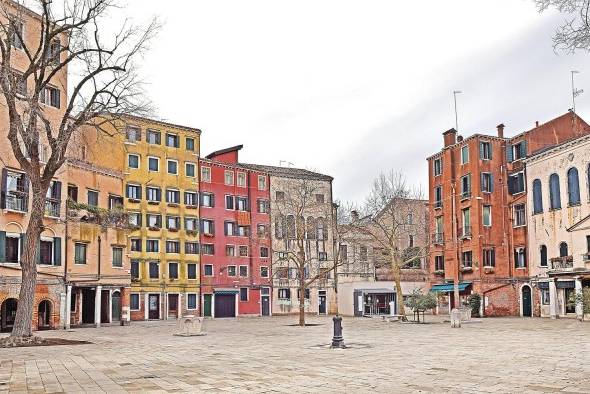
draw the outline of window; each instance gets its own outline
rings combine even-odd
[[[225,251],[226,255],[226,256],[230,257],[234,257],[236,256],[235,247],[234,245],[226,245]]]
[[[230,277],[236,277],[237,275],[237,267],[234,265],[231,265],[227,266],[227,276]]]
[[[234,184],[234,175],[233,171],[225,171],[224,174],[224,181],[225,185],[230,185],[230,186]]]
[[[550,303],[550,294],[549,289],[541,289],[541,301],[543,305],[549,305]]]
[[[550,202],[550,207],[552,210],[561,209],[560,188],[559,180],[559,176],[555,173],[550,176],[549,180]]]
[[[462,210],[462,215],[463,231],[462,236],[469,236],[471,235],[470,214],[470,208],[467,208]]]
[[[154,130],[147,130],[146,137],[148,143],[151,144],[155,144],[160,145],[161,143],[161,132]]]
[[[461,198],[467,198],[471,196],[471,174],[464,175],[466,176],[461,177]]]
[[[285,199],[285,193],[282,191],[276,191],[275,193],[275,197],[276,201],[284,201]]]
[[[132,126],[127,126],[126,131],[126,140],[129,142],[134,143],[138,141],[141,141],[141,131],[138,127]]]
[[[204,207],[214,207],[214,195],[211,193],[206,193],[204,192],[200,194],[201,198],[201,206]]]
[[[20,20],[15,17],[11,17],[9,31],[11,43],[12,46],[18,49],[23,49],[23,43],[22,41],[24,33],[23,34],[24,28],[24,23]]]
[[[139,238],[131,238],[130,241],[130,247],[131,251],[142,251],[142,240]]]
[[[248,211],[249,209],[248,199],[245,197],[237,197],[235,198],[236,204],[236,209],[239,211]]]
[[[285,237],[286,231],[286,227],[285,219],[284,215],[280,214],[279,213],[275,219],[274,227],[275,225],[275,237],[278,239],[282,239]]]
[[[311,299],[310,298],[310,289],[308,288],[306,288],[304,292],[304,298],[307,300]],[[298,299],[300,299],[301,295],[301,291],[302,290],[298,289]]]
[[[185,230],[188,231],[198,231],[198,225],[197,218],[193,217],[185,217]]]
[[[152,229],[160,229],[161,227],[161,215],[159,214],[146,214],[146,216],[147,226]]]
[[[130,264],[131,266],[131,279],[139,279],[140,275],[139,268],[139,261],[137,260],[131,260]]]
[[[178,148],[179,146],[179,139],[178,135],[169,133],[167,133],[166,136],[166,146],[171,147]]]
[[[495,267],[495,249],[483,249],[483,266],[486,267]]]
[[[239,268],[239,276],[242,277],[248,277],[248,266],[246,265],[240,265]]]
[[[533,214],[538,214],[543,212],[542,189],[541,181],[539,179],[535,179],[533,182]]]
[[[76,202],[78,202],[78,187],[74,185],[68,185],[67,194],[68,198],[73,201]]]
[[[149,252],[159,252],[159,240],[157,239],[148,239],[146,245],[146,251]]]
[[[241,245],[243,246],[239,246],[239,257],[248,257],[248,248],[249,247]]]
[[[257,237],[260,238],[267,238],[269,233],[268,230],[267,226],[263,224],[258,224],[257,227]]]
[[[406,219],[407,224],[413,224],[413,212],[412,214],[411,212],[407,214],[407,221]]]
[[[240,187],[246,187],[246,174],[242,172],[237,172],[237,186]]]
[[[461,164],[465,164],[469,163],[469,147],[466,145],[461,148]]]
[[[436,186],[434,189],[434,200],[435,208],[441,208],[443,204],[442,201],[442,186]]]
[[[158,172],[159,170],[159,158],[157,157],[148,157],[148,170],[152,172]]]
[[[433,160],[433,172],[435,177],[438,176],[440,176],[442,173],[442,158],[438,158]]]
[[[120,247],[113,247],[112,250],[112,266],[115,267],[123,267],[123,249]]]
[[[169,253],[180,253],[180,242],[176,240],[167,240],[166,243],[166,252]]]
[[[187,310],[196,310],[197,308],[197,294],[191,293],[187,293]]]
[[[147,197],[148,201],[155,202],[160,202],[161,200],[161,189],[157,187],[153,187],[149,186],[145,189],[147,190]]]
[[[269,268],[266,266],[260,266],[260,277],[263,278],[268,278],[269,276]]]
[[[212,244],[203,244],[202,247],[202,253],[205,255],[214,255],[214,245]]]
[[[318,260],[321,261],[327,261],[328,259],[328,257],[327,252],[318,252]]]
[[[509,145],[508,144],[506,153],[507,155],[507,162],[511,162],[522,159],[526,157],[527,153],[526,141],[522,141],[518,143],[513,145]]]
[[[203,268],[204,272],[204,276],[213,276],[213,265],[209,264],[205,264]]]
[[[518,173],[509,175],[508,178],[508,190],[511,195],[517,194],[521,193],[525,191],[525,183],[524,172],[520,172]]]
[[[435,256],[435,271],[444,271],[444,256],[440,255],[436,255],[438,256]]]
[[[189,263],[188,265],[187,263],[187,279],[192,280],[196,280],[197,278],[197,264],[193,263]]]
[[[548,261],[547,248],[545,245],[541,245],[540,248],[540,266],[543,267],[547,267],[548,265]]]
[[[187,137],[185,141],[186,149],[186,150],[190,151],[194,151],[195,149],[195,142],[194,138],[188,137]]]
[[[204,182],[211,182],[211,168],[209,167],[201,167],[201,181]]]
[[[166,192],[166,201],[167,203],[178,204],[180,203],[180,191],[175,189],[167,189]]]
[[[177,175],[178,173],[178,162],[175,160],[168,159],[167,162],[167,172],[168,174]]]
[[[197,242],[187,242],[189,241],[185,242],[185,253],[188,254],[198,254],[199,252],[199,243]]]
[[[133,154],[129,154],[128,157],[128,166],[129,168],[138,169],[139,167],[139,155]]]
[[[260,257],[263,258],[268,258],[269,256],[269,248],[267,247],[260,247]]]
[[[487,141],[481,141],[480,144],[480,159],[483,160],[491,160],[492,156],[491,143]]]
[[[560,257],[566,257],[569,255],[568,250],[568,244],[565,242],[561,242],[559,246],[559,249]]]
[[[248,288],[240,288],[240,300],[241,302],[245,302],[248,301]]]
[[[136,311],[140,310],[140,295],[136,293],[131,293],[130,296],[130,310],[135,311]]]
[[[6,234],[5,239],[5,261],[11,263],[18,263],[20,254],[19,252],[20,246],[20,235],[18,234],[14,236]]]
[[[526,252],[524,247],[520,247],[515,249],[514,253],[515,263],[515,267],[518,268],[525,268],[526,266]]]
[[[55,108],[60,108],[60,90],[57,88],[49,86],[45,86],[40,93],[40,99],[41,103],[51,106]]]
[[[141,186],[132,184],[127,184],[126,191],[126,197],[130,199],[136,200],[140,200],[141,198]]]
[[[489,205],[483,205],[482,210],[482,211],[483,226],[489,227],[492,225],[491,206]]]
[[[77,264],[86,264],[87,254],[87,244],[83,243],[75,243],[75,248],[74,263]]]
[[[473,265],[472,255],[472,251],[463,251],[462,254],[462,263],[463,267],[467,268],[471,268]]]
[[[491,173],[483,172],[481,174],[481,191],[486,193],[490,193],[493,192],[493,182],[492,180],[493,178]]]
[[[166,219],[166,225],[167,229],[174,230],[179,230],[180,228],[180,217],[178,216],[167,216]]]
[[[169,279],[178,279],[178,263],[174,262],[170,262],[168,265],[168,271]]]
[[[257,212],[259,213],[263,213],[268,214],[270,211],[270,202],[267,200],[262,199],[258,199],[257,202]]]
[[[290,289],[286,288],[281,288],[279,289],[278,290],[278,299],[286,300],[290,300],[291,296],[290,293]]]
[[[225,209],[229,210],[233,210],[234,208],[234,196],[230,195],[226,195],[225,198]]]
[[[266,183],[266,179],[267,179],[265,175],[258,175],[258,190],[266,190],[267,187]]]
[[[118,209],[122,210],[123,208],[123,198],[119,196],[109,194],[108,201],[108,205],[109,209],[114,210]]]
[[[203,234],[210,235],[214,235],[214,221],[212,220],[206,219],[202,219],[201,221],[201,225]]]
[[[188,162],[186,163],[185,164],[185,175],[188,177],[195,177],[196,175],[196,165],[193,163]]]
[[[184,201],[185,205],[194,207],[198,206],[197,194],[196,192],[186,191],[184,193]]]
[[[235,222],[231,222],[227,221],[225,222],[224,223],[224,234],[228,236],[235,236],[237,232],[237,225]]]
[[[53,265],[54,259],[53,253],[54,249],[54,242],[49,240],[44,240],[40,240],[39,260],[39,264],[46,265]],[[84,262],[85,264],[85,259]]]
[[[366,262],[368,257],[368,251],[366,246],[360,246],[359,251],[359,260],[362,262]]]
[[[525,204],[518,204],[514,206],[514,227],[525,226],[526,224],[526,215]]]
[[[98,205],[99,192],[98,191],[88,190],[87,193],[87,202],[89,206],[92,206],[97,207]]]
[[[323,204],[325,201],[324,195],[322,194],[317,194],[315,195],[316,203],[321,204]]]
[[[574,166],[568,170],[567,174],[568,184],[568,202],[569,206],[580,205],[580,195],[579,180],[578,171]]]
[[[157,262],[152,261],[150,262],[149,263],[149,278],[152,279],[159,279],[159,263]]]
[[[317,239],[320,240],[327,240],[328,238],[328,232],[325,225],[324,218],[319,217],[321,218],[317,218]]]

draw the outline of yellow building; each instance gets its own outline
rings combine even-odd
[[[200,147],[200,130],[145,118],[126,116],[122,119],[113,122],[112,130],[108,129],[106,133],[97,133],[87,129],[77,137],[79,146],[90,155],[92,161],[123,172],[124,178],[124,206],[128,213],[132,227],[128,239],[128,250],[131,268],[131,285],[130,300],[131,320],[164,319],[174,319],[183,315],[198,315],[200,275],[199,264],[199,225],[198,162]]]

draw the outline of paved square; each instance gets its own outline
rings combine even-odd
[[[352,347],[345,350],[331,350],[324,347],[331,339],[331,318],[309,318],[319,326],[305,328],[291,327],[297,317],[249,318],[205,321],[207,337],[173,337],[177,326],[172,322],[133,322],[130,327],[105,327],[98,329],[77,329],[72,332],[48,331],[39,335],[91,341],[90,345],[62,346],[10,349],[0,349],[0,393],[25,392],[284,392],[557,392],[590,392],[590,324],[567,319],[552,321],[544,319],[485,319],[465,325],[460,329],[452,329],[438,318],[427,316],[427,320],[437,323],[423,325],[387,323],[374,319],[344,318],[344,341]]]

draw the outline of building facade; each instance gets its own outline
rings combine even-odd
[[[527,216],[529,232],[528,237],[531,282],[523,285],[521,299],[531,304],[531,308],[537,316],[556,318],[562,316],[574,316],[581,317],[582,309],[571,302],[584,287],[590,287],[590,136],[584,136],[542,151],[526,159],[528,196],[528,205]]]
[[[429,172],[431,252],[430,265],[432,290],[439,291],[441,302],[450,307],[464,302],[467,296],[474,291],[482,296],[482,313],[487,316],[530,315],[532,311],[521,308],[520,287],[527,282],[530,274],[530,265],[528,261],[526,213],[527,209],[527,195],[524,159],[538,151],[588,133],[590,129],[585,121],[569,112],[540,126],[537,122],[533,129],[509,138],[504,136],[504,125],[499,125],[497,135],[476,134],[466,138],[457,135],[456,130],[452,129],[444,133],[444,147],[440,152],[428,158]],[[458,282],[461,300],[455,305],[454,295],[448,284]]]
[[[267,316],[271,315],[271,259],[269,178],[267,173],[239,165],[238,155],[242,145],[210,153],[205,159],[200,159],[201,247],[201,286],[203,315],[212,317]]]

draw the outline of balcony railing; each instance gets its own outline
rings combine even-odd
[[[471,238],[472,234],[472,227],[470,226],[464,226],[464,227],[459,229],[458,234],[461,239]]]
[[[555,270],[559,270],[572,269],[573,267],[573,256],[566,256],[562,257],[551,258],[552,269]]]
[[[52,217],[56,218],[60,216],[60,205],[61,205],[59,200],[50,199],[46,199],[45,204],[45,216]]]
[[[442,233],[436,233],[432,234],[432,242],[435,244],[442,244],[444,241],[444,233],[440,232]]]
[[[22,212],[28,212],[28,193],[19,191],[9,191],[6,195],[6,207],[8,210]]]
[[[590,262],[590,252],[589,252],[582,254],[582,258],[584,262]]]

